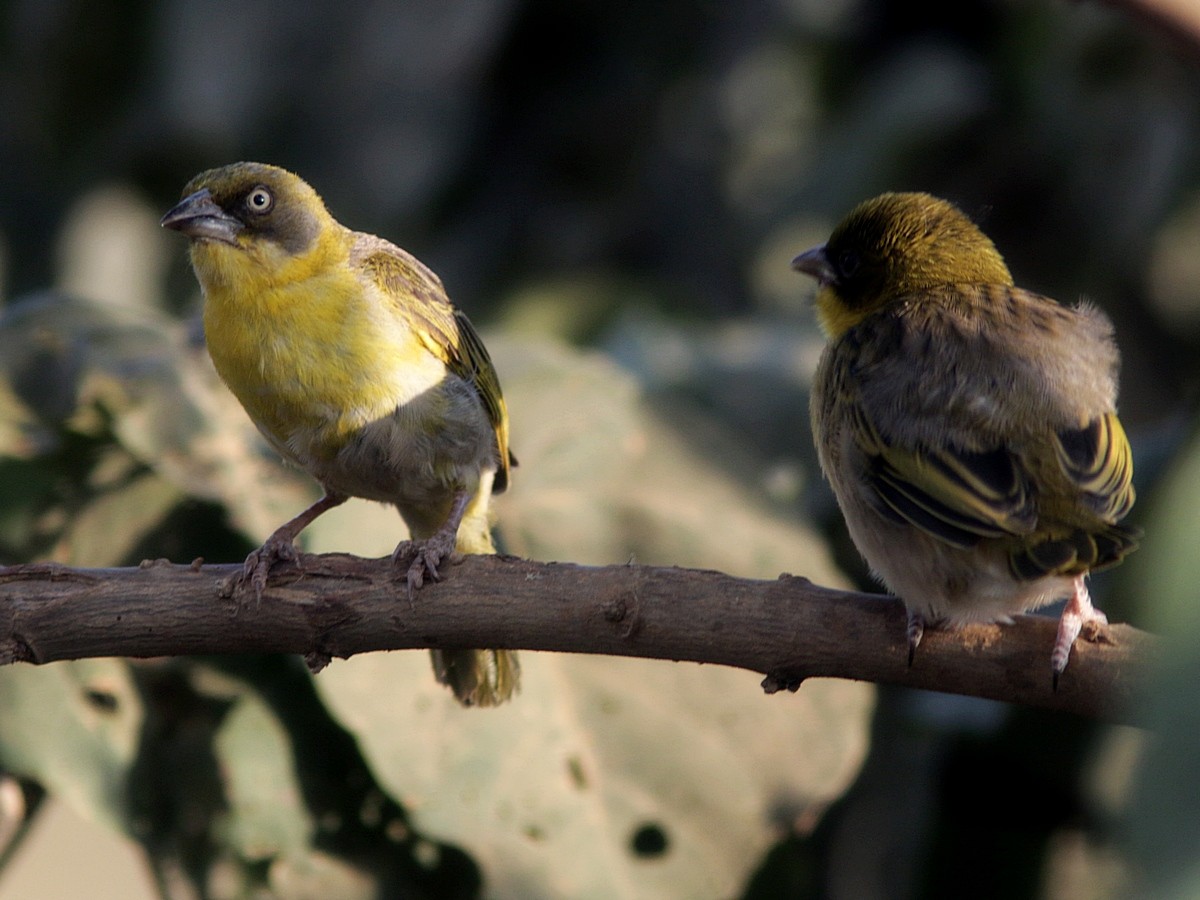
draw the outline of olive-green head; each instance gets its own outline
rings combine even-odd
[[[792,267],[816,278],[821,288],[817,302],[822,325],[832,339],[887,304],[936,286],[948,284],[1013,284],[1011,275],[991,240],[952,203],[924,193],[886,193],[859,204],[836,226],[827,242],[794,258]]]
[[[260,163],[240,162],[202,172],[190,180],[183,190],[183,199],[162,218],[161,225],[181,232],[196,242],[215,242],[241,248],[265,241],[275,244],[288,255],[297,256],[309,251],[332,220],[320,197],[305,181],[285,169]]]

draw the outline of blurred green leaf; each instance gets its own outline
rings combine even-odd
[[[489,897],[673,897],[728,896],[736,892],[771,842],[845,790],[864,754],[871,694],[845,682],[812,682],[795,697],[764,697],[753,674],[720,668],[637,660],[524,653],[522,694],[509,706],[487,711],[459,709],[430,675],[426,653],[372,654],[329,667],[316,681],[331,710],[357,735],[378,779],[407,807],[423,832],[461,844],[481,864]]]
[[[281,468],[233,397],[218,380],[203,348],[189,344],[183,326],[151,311],[104,306],[51,292],[24,298],[0,312],[0,411],[13,413],[0,427],[0,488],[6,488],[0,535],[13,555],[35,554],[81,565],[118,564],[188,497],[219,501],[226,507],[231,523],[252,538],[265,535],[309,501],[316,488],[306,476]],[[189,559],[204,552],[194,547]]]
[[[69,519],[52,554],[56,560],[79,566],[106,566],[129,560],[130,552],[146,535],[159,525],[172,509],[185,498],[178,488],[151,473],[144,473],[134,476],[120,485],[98,494]]]
[[[38,781],[89,819],[122,831],[130,828],[126,790],[128,776],[138,751],[144,712],[139,694],[124,662],[118,660],[102,659],[55,663],[38,667],[21,664],[0,667],[0,767]]]
[[[1148,723],[1155,733],[1138,765],[1129,809],[1131,845],[1144,883],[1140,896],[1186,899],[1200,895],[1200,835],[1195,826],[1200,817],[1200,706],[1196,702],[1200,673],[1200,605],[1197,601],[1197,586],[1200,582],[1200,556],[1197,552],[1196,516],[1200,505],[1200,438],[1194,437],[1150,498],[1145,498],[1142,513],[1147,535],[1140,550],[1121,568],[1120,582],[1126,594],[1139,600],[1140,616],[1147,629],[1161,636],[1161,651],[1145,711]]]
[[[255,693],[246,690],[237,699],[216,730],[213,749],[224,775],[228,808],[221,831],[221,840],[239,849],[247,860],[260,860],[299,855],[311,842],[314,826],[303,804],[296,781],[288,734],[277,717]]]

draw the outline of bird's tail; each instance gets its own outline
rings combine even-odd
[[[466,706],[497,706],[510,699],[518,689],[520,669],[516,652],[509,650],[435,650],[430,651],[437,680],[451,688],[459,702]]]
[[[1089,529],[1077,528],[1064,534],[1039,535],[1010,552],[1010,569],[1018,579],[1030,580],[1049,575],[1077,575],[1114,566],[1137,548],[1142,531],[1135,527],[1120,523],[1106,523],[1098,527]]]
[[[438,681],[449,686],[463,706],[496,706],[510,699],[519,689],[520,666],[514,650],[441,649],[431,651],[434,671]],[[457,533],[456,550],[464,554],[494,554],[496,550],[491,535],[491,524],[488,509],[491,491],[490,479],[485,475],[484,481],[465,512]]]

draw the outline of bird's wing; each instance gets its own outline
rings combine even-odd
[[[509,447],[509,422],[506,404],[502,394],[498,376],[486,348],[474,327],[465,314],[455,309],[454,318],[458,327],[461,368],[455,370],[460,374],[467,373],[479,393],[496,434],[500,463],[493,487],[493,493],[502,493],[507,487],[510,466],[515,466],[517,462]]]
[[[1020,289],[994,287],[1005,296],[958,307],[954,326],[935,330],[927,314],[937,306],[929,298],[863,324],[877,333],[860,336],[859,346],[875,348],[856,357],[853,439],[867,462],[867,479],[881,513],[960,547],[974,546],[981,538],[1032,535],[1048,507],[1046,472],[1040,467],[1057,464],[1060,469],[1050,480],[1077,490],[1095,517],[1094,532],[1122,517],[1133,504],[1132,467],[1128,442],[1113,410],[1115,357],[1108,320],[1091,310],[1071,310]],[[1041,342],[1034,346],[1020,340],[1031,329]],[[1040,446],[1055,448],[1043,455]]]
[[[853,436],[858,449],[867,459],[866,480],[876,499],[876,508],[889,519],[911,525],[954,546],[972,547],[985,537],[1028,534],[1037,524],[1036,502],[1030,479],[1014,455],[1002,447],[976,451],[925,444],[902,446],[891,442],[872,422],[871,410],[858,403],[855,408]]]
[[[1048,575],[1073,575],[1104,568],[1117,563],[1136,548],[1141,534],[1140,529],[1119,522],[1129,511],[1136,499],[1132,478],[1132,453],[1126,436],[1116,413],[1108,412],[1092,418],[1081,427],[1060,428],[1053,431],[1050,440],[1054,464],[1076,492],[1077,502],[1085,508],[1051,528],[1040,528],[1033,538],[1013,546],[1010,552],[1010,567],[1018,578],[1033,579]]]
[[[508,447],[509,429],[507,409],[494,365],[479,335],[465,314],[455,308],[448,298],[440,279],[415,257],[395,245],[374,236],[357,235],[354,263],[394,302],[396,312],[410,323],[414,333],[430,353],[442,360],[450,371],[474,386],[496,434],[500,467],[494,480],[493,493],[501,493],[507,486],[510,466],[517,464]]]
[[[1124,430],[1116,414],[1109,412],[1093,418],[1080,428],[1059,429],[1054,434],[1054,445],[1059,465],[1081,492],[1092,511],[1103,520],[1111,523],[1122,519],[1133,506],[1135,495],[1132,479],[1132,451]]]

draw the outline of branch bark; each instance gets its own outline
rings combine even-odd
[[[277,565],[260,605],[232,588],[241,565],[179,565],[149,561],[138,568],[76,569],[48,563],[0,567],[0,663],[53,661],[102,656],[150,657],[199,654],[302,653],[316,671],[331,659],[375,650],[438,647],[487,647],[620,655],[730,665],[762,673],[764,690],[793,689],[810,676],[847,678],[990,698],[1118,722],[1136,722],[1139,695],[1156,639],[1127,625],[1110,626],[1094,641],[1079,640],[1056,691],[1051,686],[1049,662],[1056,624],[1050,617],[1022,616],[1010,625],[974,625],[955,631],[928,630],[911,668],[908,664],[903,606],[895,598],[828,589],[787,574],[774,581],[744,579],[710,571],[628,565],[597,567],[530,561],[512,557],[470,556],[409,598],[390,561],[333,554],[301,557],[300,565]]]

